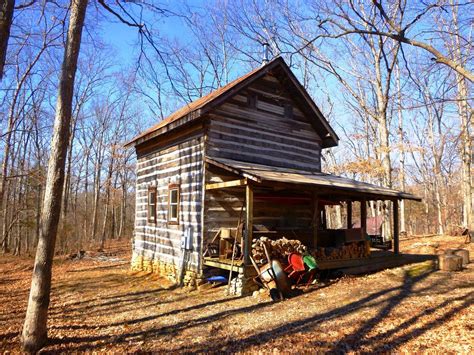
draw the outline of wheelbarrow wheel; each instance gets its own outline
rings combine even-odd
[[[281,292],[276,288],[271,288],[270,291],[270,296],[273,301],[279,301],[283,299],[283,296]]]

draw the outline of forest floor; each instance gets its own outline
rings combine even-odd
[[[474,262],[461,272],[432,271],[427,263],[412,264],[363,276],[345,277],[309,290],[301,295],[281,302],[271,302],[266,296],[237,298],[224,296],[224,287],[189,291],[178,288],[154,275],[134,272],[129,269],[129,244],[117,243],[109,247],[106,254],[75,260],[59,257],[55,259],[49,323],[50,343],[43,351],[50,352],[106,351],[127,352],[145,351],[164,352],[252,352],[340,351],[344,352],[431,351],[457,353],[474,353]],[[19,337],[24,317],[33,263],[31,259],[0,255],[0,352],[20,353]],[[415,253],[439,253],[445,248],[465,247],[474,259],[474,244],[463,244],[463,237],[428,237],[410,237],[402,240],[401,251]]]

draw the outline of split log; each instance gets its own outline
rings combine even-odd
[[[462,265],[463,267],[467,265],[470,261],[469,255],[469,251],[466,249],[457,249],[454,253],[454,255],[460,256],[462,259]]]
[[[264,244],[267,249],[269,253],[271,258],[281,261],[285,263],[287,258],[289,254],[293,253],[297,253],[304,254],[307,250],[306,246],[302,244],[300,240],[291,240],[283,237],[283,238],[276,240],[271,240],[266,237],[262,237],[258,239],[253,239],[252,244],[252,255],[257,264],[261,265],[267,262],[264,249]]]
[[[312,255],[318,260],[325,260],[348,259],[353,259],[362,258],[368,256],[370,251],[369,252],[364,243],[365,242],[356,242],[344,245],[337,248],[333,247],[320,247],[313,250]]]
[[[455,255],[448,255],[444,254],[446,255],[439,255],[438,257],[439,265],[439,269],[445,271],[458,271],[462,269],[462,262],[463,260],[461,256]]]

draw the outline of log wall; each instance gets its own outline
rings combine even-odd
[[[204,215],[204,221],[205,245],[211,241],[213,237],[220,228],[230,228],[236,230],[242,210],[242,221],[245,221],[245,186],[231,188],[207,190],[205,194]],[[217,173],[207,169],[206,172],[206,183],[214,183],[235,180],[236,176],[223,173]]]
[[[192,250],[187,259],[186,269],[198,272],[201,267],[202,217],[203,173],[204,168],[203,159],[203,137],[201,133],[187,138],[168,147],[155,150],[148,154],[141,154],[137,150],[136,211],[133,249],[134,259],[157,260],[170,266],[169,270],[179,267],[182,254],[181,245],[183,233],[187,228],[191,228],[193,237],[192,242]],[[168,205],[168,184],[176,184],[180,185],[179,216],[179,225],[174,225],[167,223]],[[157,192],[156,223],[149,222],[147,209],[148,199],[148,188],[152,186],[156,186]]]
[[[241,222],[245,222],[245,186],[229,188],[208,190],[205,195],[205,210],[204,214],[205,232],[205,244],[211,241],[216,232],[221,228],[227,228],[236,229],[239,221],[240,215],[242,214]],[[263,189],[255,188],[254,193],[253,221],[254,225],[262,225],[266,227],[270,230],[281,229],[307,229],[311,228],[312,216],[312,206],[310,202],[305,202],[289,204],[278,202],[274,202],[259,198],[262,195],[268,196],[270,192]],[[215,182],[222,182],[236,179],[236,175],[230,175],[210,169],[206,169],[206,180],[208,183]],[[287,237],[290,238],[295,236],[288,231]],[[272,196],[278,196],[278,193],[273,192]]]
[[[311,227],[312,217],[312,207],[310,203],[289,204],[285,203],[274,202],[266,200],[260,200],[258,189],[254,196],[254,224],[260,224],[265,226],[271,230],[276,229],[307,229]]]
[[[309,120],[302,112],[292,98],[290,93],[271,75],[267,75],[216,108],[209,114],[210,120],[206,148],[206,154],[210,157],[218,157],[270,165],[314,171],[321,171],[321,140]]]

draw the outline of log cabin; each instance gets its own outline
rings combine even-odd
[[[339,138],[315,103],[282,58],[278,57],[221,88],[183,107],[126,144],[135,148],[137,157],[136,176],[136,212],[133,245],[132,269],[149,270],[190,285],[201,282],[204,267],[211,267],[236,271],[242,280],[247,280],[252,268],[250,262],[252,239],[258,237],[298,239],[310,248],[336,248],[341,244],[365,242],[367,200],[391,201],[393,205],[393,253],[398,254],[398,201],[402,199],[420,200],[411,194],[321,172],[321,150],[338,145]],[[326,207],[337,204],[345,208],[345,229],[328,229],[326,222]],[[238,258],[234,252],[227,242],[232,238],[238,242]],[[337,257],[325,266],[320,261],[320,267],[337,267]],[[353,217],[359,216],[359,228],[354,228]]]

